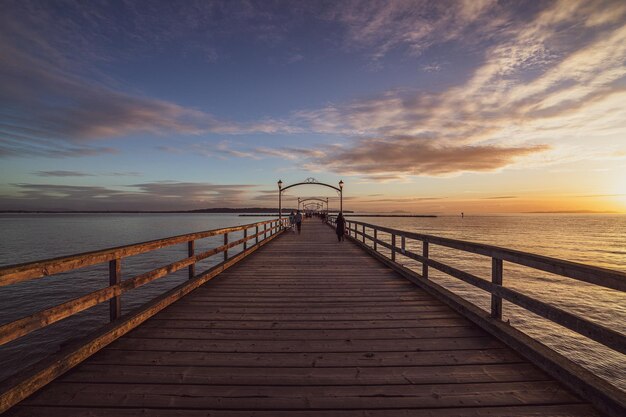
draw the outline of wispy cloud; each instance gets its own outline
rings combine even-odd
[[[93,176],[93,174],[77,171],[56,170],[54,171],[40,171],[34,172],[34,175],[45,177],[80,177]]]
[[[81,177],[104,176],[127,177],[136,177],[141,176],[141,173],[133,171],[119,172],[90,173],[80,171],[58,170],[54,170],[50,171],[39,171],[33,172],[34,175],[42,177]]]
[[[473,29],[475,35],[478,30],[482,35],[496,32],[494,28],[503,23],[499,16],[507,11],[494,0],[466,0],[458,2],[440,1],[436,2],[428,1],[397,0],[392,2],[384,1],[357,0],[346,2],[338,2],[325,14],[328,19],[341,23],[346,29],[345,45],[350,48],[360,48],[367,49],[372,60],[379,61],[391,51],[397,48],[406,48],[412,55],[417,55],[433,45],[461,38],[468,29]],[[477,40],[475,36],[470,39]]]
[[[242,205],[253,193],[256,186],[245,184],[219,185],[208,183],[199,183],[169,181],[141,183],[115,188],[96,186],[85,186],[23,183],[11,184],[14,190],[13,194],[0,195],[0,209],[7,210],[34,209],[65,210],[180,210],[226,206],[234,207]]]

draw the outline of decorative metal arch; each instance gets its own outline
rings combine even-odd
[[[323,203],[327,203],[329,201],[319,198],[308,198],[304,199],[299,199],[299,202],[302,203],[308,201],[318,201]]]
[[[333,189],[340,193],[342,192],[341,188],[325,183],[320,182],[315,179],[316,178],[310,177],[305,180],[305,181],[293,184],[290,185],[282,188],[281,190],[284,191],[290,188],[302,185],[320,185],[328,187]]]

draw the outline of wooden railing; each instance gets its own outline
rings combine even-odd
[[[508,301],[526,310],[595,341],[621,354],[626,354],[626,335],[602,324],[594,322],[505,286],[503,282],[504,270],[504,261],[576,280],[619,291],[626,292],[626,273],[500,247],[410,232],[346,219],[346,233],[349,238],[414,282],[441,298],[453,307],[499,337],[583,396],[591,392],[595,393],[590,398],[596,405],[608,401],[614,407],[606,410],[606,405],[600,407],[612,414],[626,406],[626,399],[623,392],[544,346],[502,321],[502,300]],[[485,256],[491,259],[491,278],[487,280],[434,259],[429,254],[433,245]],[[490,293],[491,305],[487,317],[474,305],[429,279],[429,268],[434,269]],[[396,260],[398,254],[421,263],[421,273],[399,264]],[[408,248],[421,245],[421,254]],[[379,247],[387,248],[389,256],[380,252]],[[336,216],[327,220],[335,227]],[[407,241],[419,242],[410,246]],[[381,239],[382,232],[388,240]],[[579,387],[590,382],[591,386]]]
[[[44,360],[4,382],[0,390],[0,413],[111,342],[134,328],[150,317],[270,241],[285,228],[286,219],[275,219],[246,225],[217,229],[74,255],[10,266],[0,267],[0,286],[6,286],[108,262],[109,285],[93,292],[0,326],[0,346],[102,303],[109,301],[110,324],[86,339]],[[122,316],[121,311],[121,296],[131,290],[188,267],[188,281],[163,294],[134,311]],[[187,257],[122,281],[122,259],[181,244],[187,244]],[[205,251],[196,252],[196,240],[223,235],[223,244]],[[196,263],[223,252],[223,261],[196,275]],[[229,235],[235,232],[242,232],[244,237],[229,242]],[[229,257],[229,249],[242,245],[242,251]]]

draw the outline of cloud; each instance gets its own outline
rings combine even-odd
[[[431,175],[435,176],[455,174],[462,172],[480,172],[493,171],[510,165],[518,158],[548,150],[548,146],[540,145],[521,147],[506,147],[489,145],[455,146],[438,146],[420,139],[403,137],[391,139],[366,139],[358,141],[358,145],[342,148],[337,148],[333,151],[311,159],[311,165],[321,167],[342,173],[355,175],[362,174],[374,174],[380,179],[391,179],[396,178],[397,174],[414,175]]]
[[[167,181],[142,183],[116,188],[97,186],[87,186],[21,183],[11,184],[14,190],[12,194],[0,195],[0,209],[5,210],[167,210],[184,210],[211,207],[233,207],[240,206],[254,190],[256,186],[245,184],[219,185],[215,184]]]
[[[134,177],[141,176],[141,173],[132,171],[122,172],[108,172],[96,174],[97,173],[88,173],[79,171],[57,170],[50,171],[39,171],[33,172],[34,175],[42,177],[87,177],[99,175],[100,176],[130,177]]]
[[[458,2],[441,1],[435,2],[429,1],[399,0],[391,2],[385,1],[358,0],[345,2],[336,2],[334,6],[323,15],[328,19],[339,23],[345,28],[346,34],[344,43],[347,48],[368,49],[371,61],[379,61],[394,49],[405,48],[411,55],[418,55],[433,45],[461,39],[475,39],[478,32],[482,36],[497,32],[496,28],[504,22],[501,16],[507,11],[494,0],[466,0]],[[469,29],[473,30],[474,37],[463,36]]]
[[[444,200],[446,197],[418,197],[412,198],[387,198],[381,199],[363,200],[359,200],[359,203],[378,203],[382,202],[387,203],[411,203],[427,201],[433,201]]]
[[[40,171],[34,172],[35,175],[45,177],[80,177],[93,176],[93,174],[83,172],[75,171],[58,170],[54,171]]]
[[[493,197],[485,197],[481,199],[490,200],[509,199],[514,199],[519,197],[516,196],[497,196]]]

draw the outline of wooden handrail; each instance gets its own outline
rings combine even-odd
[[[57,273],[69,271],[91,265],[109,262],[109,286],[5,324],[0,326],[0,345],[4,344],[104,302],[111,301],[110,314],[111,322],[121,317],[121,294],[187,267],[190,279],[195,278],[195,266],[197,262],[219,253],[224,253],[224,263],[228,261],[228,249],[244,244],[244,252],[259,244],[259,237],[264,233],[258,231],[259,225],[263,225],[265,231],[269,230],[272,235],[281,230],[288,219],[266,221],[233,227],[210,230],[113,248],[10,266],[0,268],[0,285],[8,285]],[[121,278],[121,259],[180,243],[187,243],[188,257],[125,280]],[[195,240],[218,235],[224,235],[224,244],[200,253],[195,253]],[[229,242],[228,233],[244,230],[244,237],[235,241]],[[247,230],[253,227],[257,231],[253,234],[248,234]],[[246,242],[255,238],[255,243],[249,247]]]
[[[364,225],[369,228],[377,229],[378,232],[383,232],[423,242],[499,259],[535,269],[613,289],[626,292],[626,273],[589,265],[568,261],[536,254],[484,244],[404,231],[357,221],[348,220],[347,223],[350,230],[356,234],[361,234],[356,227],[351,229],[350,225]]]
[[[224,234],[239,231],[261,225],[265,227],[270,223],[278,222],[278,220],[268,220],[256,223],[187,234],[117,247],[48,259],[39,261],[0,267],[0,286],[4,286],[25,281],[93,265],[140,254],[173,245]]]
[[[524,252],[488,245],[404,231],[357,221],[347,220],[348,235],[354,232],[353,240],[363,244],[368,240],[373,243],[369,248],[378,253],[378,245],[390,251],[389,259],[395,263],[397,254],[399,253],[422,264],[422,279],[428,279],[428,268],[431,267],[452,277],[466,282],[491,294],[491,318],[502,320],[502,298],[536,314],[604,345],[616,351],[626,354],[626,335],[604,326],[518,292],[503,285],[503,260],[524,266],[620,291],[626,292],[626,274],[621,272]],[[433,244],[490,257],[492,262],[492,273],[491,282],[428,257],[430,243]],[[405,248],[405,239],[421,241],[424,252],[420,255]],[[379,232],[389,233],[391,244],[379,238]],[[396,242],[399,235],[403,241],[399,249]],[[366,227],[374,231],[373,236],[365,232]],[[335,217],[329,217],[329,222],[334,225]]]

